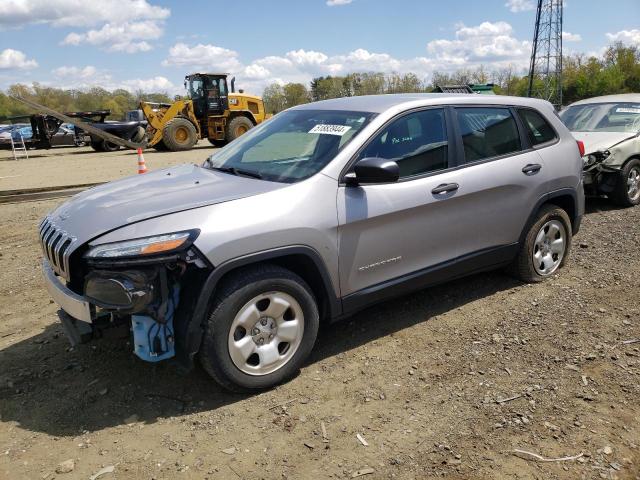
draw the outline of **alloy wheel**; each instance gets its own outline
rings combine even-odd
[[[637,200],[640,196],[640,167],[635,167],[631,168],[627,177],[627,192],[629,200],[633,202]]]
[[[253,298],[240,309],[233,320],[228,337],[228,348],[230,357],[235,366],[243,372],[250,375],[265,375],[273,372],[281,368],[291,359],[298,349],[302,341],[304,330],[304,316],[302,308],[296,299],[287,293],[276,291],[261,294]]]
[[[534,267],[537,273],[542,276],[548,276],[554,273],[559,267],[565,255],[567,243],[567,233],[564,224],[558,220],[548,220],[541,228],[536,236],[532,254]]]

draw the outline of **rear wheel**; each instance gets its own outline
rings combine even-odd
[[[163,141],[169,151],[182,151],[191,149],[197,143],[197,132],[195,127],[192,122],[185,118],[181,117],[177,117],[169,121],[165,126],[162,133]]]
[[[640,159],[634,159],[627,162],[621,171],[620,171],[616,186],[611,196],[613,201],[617,204],[624,207],[630,207],[640,204]]]
[[[274,265],[262,265],[240,271],[228,278],[216,293],[200,353],[201,362],[205,370],[222,386],[232,391],[254,391],[272,387],[292,377],[299,369],[314,345],[319,325],[319,313],[314,297],[304,280],[292,272]]]
[[[523,281],[529,283],[539,282],[552,275],[564,265],[570,251],[572,236],[570,219],[564,210],[554,205],[545,205],[538,212],[533,223],[529,228],[526,236],[512,267],[514,274]]]
[[[243,116],[239,116],[232,119],[227,125],[226,135],[228,143],[232,141],[244,134],[254,126],[250,119]]]

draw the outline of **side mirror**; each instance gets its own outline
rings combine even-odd
[[[365,183],[389,183],[396,182],[399,178],[399,165],[394,161],[381,158],[372,158],[365,158],[357,162],[354,167],[354,172],[346,175],[345,179],[348,185],[357,185]]]

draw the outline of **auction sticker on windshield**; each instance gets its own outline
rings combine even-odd
[[[341,125],[319,124],[313,127],[308,133],[328,134],[333,135],[343,136],[347,131],[352,128],[349,126]]]
[[[621,107],[616,109],[616,113],[628,113],[639,114],[640,112],[640,108],[634,107]]]

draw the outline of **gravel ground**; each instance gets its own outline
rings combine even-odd
[[[271,391],[251,396],[223,393],[199,368],[183,377],[168,365],[151,365],[135,359],[128,344],[107,339],[71,350],[56,319],[56,309],[41,283],[35,225],[39,219],[61,200],[0,205],[0,478],[88,478],[105,467],[114,469],[100,479],[250,479],[352,478],[360,474],[366,479],[452,478],[457,479],[640,479],[640,342],[628,342],[640,338],[640,208],[615,210],[605,200],[592,200],[567,267],[543,284],[524,285],[499,272],[478,275],[379,305],[322,331],[313,356],[297,378]],[[577,459],[543,463],[517,449],[550,458],[582,455]]]

